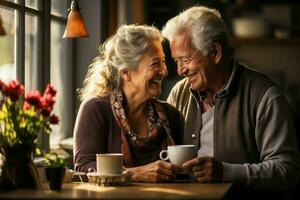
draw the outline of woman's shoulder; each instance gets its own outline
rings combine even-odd
[[[82,110],[83,109],[94,110],[98,108],[102,108],[102,109],[106,107],[109,108],[110,108],[110,106],[109,95],[105,95],[107,96],[99,96],[87,99],[83,101],[82,102],[80,106]]]

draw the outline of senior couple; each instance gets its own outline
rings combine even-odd
[[[121,26],[114,35],[99,47],[99,55],[90,66],[80,93],[82,102],[77,117],[74,130],[75,145],[74,150],[74,158],[75,170],[87,172],[89,168],[96,166],[96,153],[122,152],[124,156],[124,165],[128,171],[133,172],[132,180],[139,182],[163,182],[172,180],[180,170],[189,170],[198,182],[232,182],[246,191],[282,191],[293,188],[300,178],[300,161],[296,136],[287,102],[277,86],[266,76],[236,62],[233,57],[233,52],[230,42],[229,30],[217,10],[201,6],[197,6],[186,10],[168,21],[162,30],[162,34],[155,28],[150,26],[126,25]],[[171,55],[177,64],[177,73],[184,77],[173,87],[166,103],[155,98],[161,93],[162,79],[168,75],[162,44],[163,36],[169,40]],[[195,144],[198,150],[198,157],[188,161],[180,168],[159,159],[159,152],[168,146],[176,144]]]

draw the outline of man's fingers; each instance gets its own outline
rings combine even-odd
[[[193,166],[198,164],[198,158],[194,158],[194,159],[188,161],[183,164],[182,167],[184,170],[190,170]]]
[[[192,166],[196,165],[200,165],[204,164],[208,161],[212,160],[212,157],[204,156],[205,157],[201,157],[195,158],[184,163],[183,166],[185,168],[190,168]]]
[[[197,178],[205,177],[206,175],[205,171],[203,170],[201,171],[196,171],[194,172],[194,176]]]
[[[195,165],[197,166],[193,166],[192,171],[195,172],[200,171],[206,168],[205,167],[204,165]]]

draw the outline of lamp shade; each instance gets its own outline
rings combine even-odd
[[[2,19],[0,15],[0,36],[6,35],[5,28],[4,30]]]
[[[89,35],[87,31],[80,12],[79,11],[80,9],[77,1],[75,0],[73,0],[71,4],[70,13],[69,12],[66,28],[63,37],[64,38],[76,38],[89,37]]]

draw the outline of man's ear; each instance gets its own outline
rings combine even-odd
[[[217,65],[218,64],[221,62],[222,56],[222,47],[219,42],[214,42],[213,45],[213,51],[212,55],[214,56],[214,61]]]
[[[127,70],[121,70],[121,72],[120,73],[122,78],[126,81],[130,81],[131,79],[131,75],[129,71]]]

